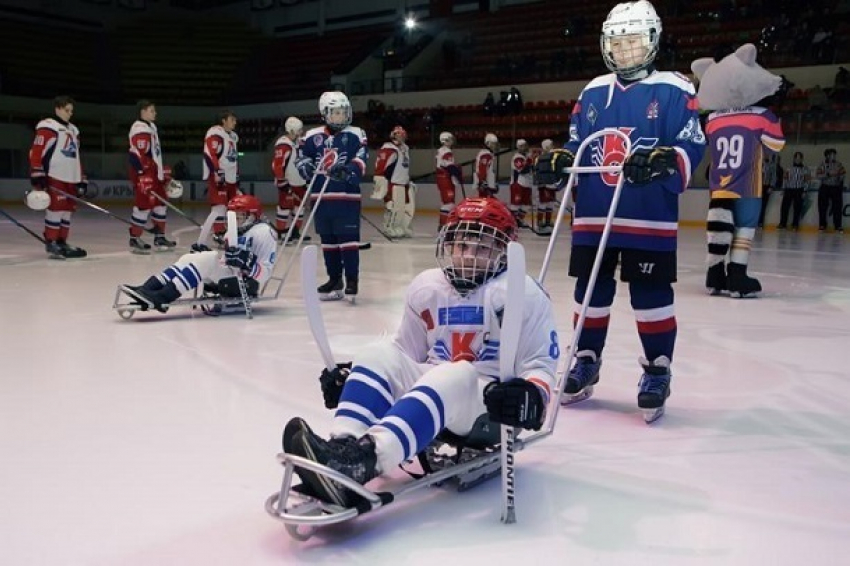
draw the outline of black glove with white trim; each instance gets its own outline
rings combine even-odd
[[[623,173],[629,183],[640,185],[646,184],[656,179],[670,177],[678,171],[677,154],[673,148],[667,147],[657,147],[652,149],[638,148],[625,161],[623,165]]]
[[[483,392],[485,405],[491,421],[510,426],[533,430],[539,430],[542,426],[545,419],[546,404],[538,386],[524,379],[514,378],[504,382],[493,382],[487,385]]]

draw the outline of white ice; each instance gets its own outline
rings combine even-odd
[[[85,211],[76,216],[70,242],[90,250],[86,261],[48,261],[40,244],[9,222],[0,222],[0,561],[5,565],[87,565],[476,564],[768,565],[849,564],[850,542],[850,242],[839,234],[767,233],[755,241],[751,265],[766,291],[760,300],[738,300],[704,295],[704,232],[682,228],[676,304],[679,334],[667,415],[647,426],[635,406],[640,349],[626,288],[618,288],[600,383],[591,401],[561,411],[554,436],[518,454],[517,524],[501,525],[498,478],[463,494],[435,487],[395,506],[322,531],[306,543],[295,542],[263,509],[264,500],[279,487],[283,472],[276,460],[282,427],[289,418],[302,415],[322,434],[329,429],[331,416],[323,407],[317,381],[322,363],[305,321],[296,266],[279,301],[257,306],[254,321],[235,315],[215,319],[186,309],[122,320],[110,308],[119,283],[139,283],[178,257],[177,252],[138,256],[126,252],[126,229],[113,219]],[[389,244],[367,226],[363,232],[374,248],[363,253],[359,304],[322,304],[332,346],[339,359],[350,359],[362,344],[392,330],[399,319],[405,285],[417,271],[433,266],[435,216],[417,218],[415,239]],[[565,273],[570,233],[564,232],[546,283],[556,306],[564,349],[571,334],[572,282]],[[526,232],[522,238],[533,275],[540,269],[546,240]],[[181,219],[171,219],[183,251],[197,232]],[[39,233],[39,216],[24,209],[11,210]]]

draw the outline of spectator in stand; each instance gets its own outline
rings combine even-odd
[[[792,165],[785,170],[783,181],[783,193],[780,211],[780,218],[777,230],[786,230],[789,212],[793,206],[792,227],[794,231],[798,231],[802,213],[804,194],[811,180],[811,171],[803,162],[803,153],[798,151],[794,153]]]
[[[836,74],[831,96],[832,100],[840,103],[847,102],[850,97],[850,72],[846,68],[841,66]]]

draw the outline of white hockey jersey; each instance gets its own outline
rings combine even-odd
[[[225,182],[229,184],[234,184],[238,182],[238,134],[232,131],[228,133],[220,124],[210,128],[205,135],[204,147],[203,180],[207,180],[216,170],[223,170]]]
[[[65,183],[80,183],[83,177],[80,155],[79,130],[72,123],[63,123],[51,117],[40,121],[36,127],[36,134],[29,155],[29,159],[31,170],[40,170],[45,172],[49,177]]]
[[[483,185],[491,189],[496,189],[497,187],[495,168],[496,163],[495,156],[489,149],[481,149],[477,154],[473,171],[473,182],[474,186],[478,187]]]
[[[379,150],[374,175],[385,177],[390,184],[406,186],[410,183],[410,158],[409,147],[405,144],[397,145],[391,142],[385,142]]]
[[[248,275],[256,280],[261,287],[271,277],[276,259],[277,245],[277,233],[267,222],[258,222],[249,228],[245,233],[238,236],[238,247],[249,250],[257,256],[257,261],[253,269]]]
[[[274,155],[272,165],[273,176],[279,181],[285,181],[288,185],[296,187],[301,187],[305,186],[307,182],[300,174],[297,169],[296,164],[299,158],[299,150],[298,143],[292,140],[286,135],[282,135],[276,140],[274,148]]]
[[[142,120],[138,120],[133,123],[129,132],[129,139],[131,159],[131,163],[136,160],[135,165],[139,167],[143,170],[147,169],[148,162],[152,161],[156,168],[156,176],[159,181],[165,180],[162,158],[162,153],[157,126],[153,123]]]
[[[436,364],[463,360],[471,362],[481,375],[498,378],[501,328],[501,318],[505,302],[507,279],[503,274],[489,281],[463,298],[455,291],[440,269],[434,268],[423,272],[414,279],[407,290],[406,307],[401,324],[394,338],[396,345],[414,360],[420,363]],[[556,368],[559,351],[556,327],[550,299],[536,281],[526,276],[522,326],[514,370],[514,376],[533,381],[550,395],[554,389]]]

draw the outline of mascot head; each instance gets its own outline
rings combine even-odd
[[[782,78],[771,73],[756,63],[756,47],[752,44],[745,44],[719,62],[711,58],[701,58],[692,62],[691,69],[699,82],[697,97],[703,110],[722,110],[752,106],[777,92],[782,84]]]

